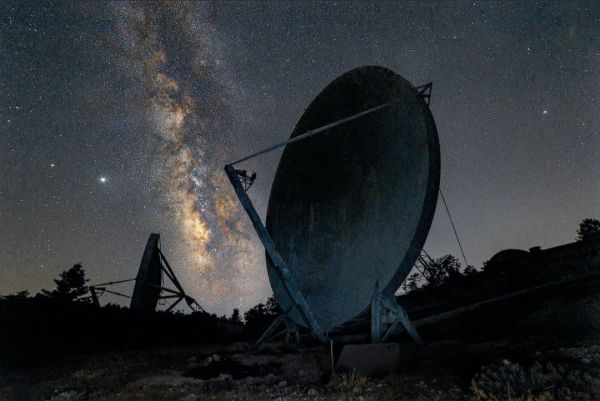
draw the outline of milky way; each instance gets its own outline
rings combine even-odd
[[[191,282],[197,286],[195,292],[202,294],[204,306],[212,310],[220,304],[247,306],[245,300],[253,297],[261,283],[254,280],[261,266],[258,256],[258,248],[252,238],[247,225],[242,224],[241,210],[223,178],[222,168],[231,154],[236,123],[231,111],[230,98],[236,95],[237,84],[226,67],[220,38],[213,24],[209,22],[205,3],[170,3],[162,4],[115,4],[114,13],[118,23],[122,57],[119,61],[123,71],[133,71],[132,79],[140,83],[148,104],[146,117],[151,123],[152,134],[157,138],[157,154],[156,179],[161,189],[161,199],[184,244],[185,263],[183,267]]]

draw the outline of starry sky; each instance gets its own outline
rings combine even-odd
[[[33,293],[53,286],[52,279],[75,263],[82,262],[92,283],[135,277],[148,234],[160,231],[165,253],[185,288],[209,311],[221,314],[252,306],[270,296],[263,251],[222,170],[225,163],[288,137],[303,111],[323,87],[345,71],[363,65],[387,66],[417,85],[433,81],[432,111],[438,127],[442,160],[441,184],[470,264],[478,266],[502,248],[547,247],[573,241],[578,223],[585,217],[600,217],[600,5],[594,2],[322,2],[222,2],[211,3],[5,2],[0,5],[0,291],[2,295],[26,289]],[[280,151],[245,164],[260,177],[249,193],[263,217]],[[426,248],[431,255],[460,254],[443,206],[439,203]]]

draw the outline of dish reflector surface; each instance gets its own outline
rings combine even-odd
[[[388,69],[380,67],[362,67],[347,72],[332,82],[315,98],[299,121],[291,137],[390,101],[399,100],[382,109],[299,142],[286,146],[275,175],[268,206],[266,226],[310,308],[324,330],[328,331],[355,317],[368,307],[377,281],[385,293],[393,294],[408,275],[425,242],[435,210],[440,174],[439,146],[435,124],[427,104],[417,89],[406,80]],[[284,311],[298,324],[305,325],[299,313],[295,310],[267,258],[268,273],[275,297]]]
[[[162,278],[162,273],[159,246],[160,236],[154,233],[149,236],[138,272],[135,283],[130,305],[130,309],[140,311],[155,311],[161,292]]]

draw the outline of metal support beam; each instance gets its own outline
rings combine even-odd
[[[104,292],[119,296],[127,298],[132,298],[130,297],[132,296],[121,293],[115,291],[109,290],[105,288],[99,287],[95,287],[95,290],[100,290],[102,295]]]
[[[285,289],[293,305],[298,311],[307,325],[320,341],[326,343],[326,335],[322,331],[318,322],[312,313],[304,297],[300,291],[293,277],[289,271],[285,262],[276,249],[275,245],[269,233],[264,225],[246,192],[242,183],[247,176],[246,172],[242,170],[237,170],[231,165],[225,165],[225,171],[232,185],[239,200],[249,217],[258,236],[261,241],[272,264],[274,271]]]
[[[128,279],[116,281],[109,282],[103,283],[95,284],[89,287],[101,287],[123,283],[134,281],[137,279],[133,278],[132,279]]]
[[[178,300],[167,309],[169,311],[178,303],[183,299],[193,311],[199,311],[204,312],[204,310],[198,302],[194,299],[186,294],[184,290],[167,260],[159,246],[158,250],[162,262],[161,267],[165,274],[177,289],[179,291],[174,291],[161,286],[161,290],[164,291],[179,295],[182,298]]]
[[[273,321],[257,341],[256,340],[255,346],[257,347],[273,338],[277,337],[282,334],[285,333],[286,342],[290,343],[293,339],[296,344],[300,343],[299,329],[297,325],[292,321],[288,318],[286,314],[282,314]],[[276,331],[282,324],[284,327],[284,331],[281,333],[273,335]]]
[[[170,305],[167,311],[171,310],[174,306],[182,300],[185,300],[188,305],[195,312],[199,311],[204,312],[206,311],[191,297],[185,294],[182,288],[177,290],[162,286],[158,286],[147,284],[149,286],[154,288],[158,288],[161,290],[161,294],[166,292],[173,295],[160,295],[159,298],[161,300],[179,298],[174,304]]]
[[[114,291],[109,290],[105,287],[128,282],[135,281],[135,277],[134,279],[129,279],[109,282],[92,285],[88,287],[90,293],[90,297],[92,302],[95,306],[100,307],[101,305],[99,299],[105,292],[122,297],[131,298],[130,296]]]
[[[231,166],[271,151],[284,146],[289,145],[341,125],[379,110],[401,101],[401,99],[395,99],[391,101],[363,111],[350,116],[325,125],[312,130],[309,130],[288,140],[278,143],[267,148],[256,152],[243,158],[230,163]],[[419,95],[428,98],[430,95],[424,95],[420,90]],[[431,87],[431,82],[428,86]],[[417,90],[423,87],[418,87]]]
[[[278,328],[282,323],[284,318],[285,318],[284,315],[281,315],[275,319],[268,327],[258,340],[256,341],[255,346],[257,347],[268,340]]]
[[[183,295],[182,297],[181,295],[177,300],[168,307],[166,311],[168,312],[172,310],[176,305],[184,299]]]
[[[423,342],[413,323],[410,320],[406,312],[396,301],[393,297],[387,296],[380,291],[378,283],[376,283],[371,302],[371,342],[376,343],[385,342],[400,323],[418,346],[422,346]]]
[[[177,298],[181,298],[181,295],[168,295],[162,296],[162,294],[159,298],[159,300],[172,299]]]
[[[173,271],[161,250],[159,249],[159,254],[161,259],[163,263],[161,263],[161,267],[163,271],[179,291],[183,292],[183,289],[175,275]]]

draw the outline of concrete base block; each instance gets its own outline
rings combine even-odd
[[[403,361],[407,361],[409,354],[414,354],[415,350],[413,346],[407,348],[405,344],[391,343],[379,343],[377,344],[350,344],[344,346],[335,365],[336,372],[355,371],[361,374],[369,376],[381,376],[399,372]]]

